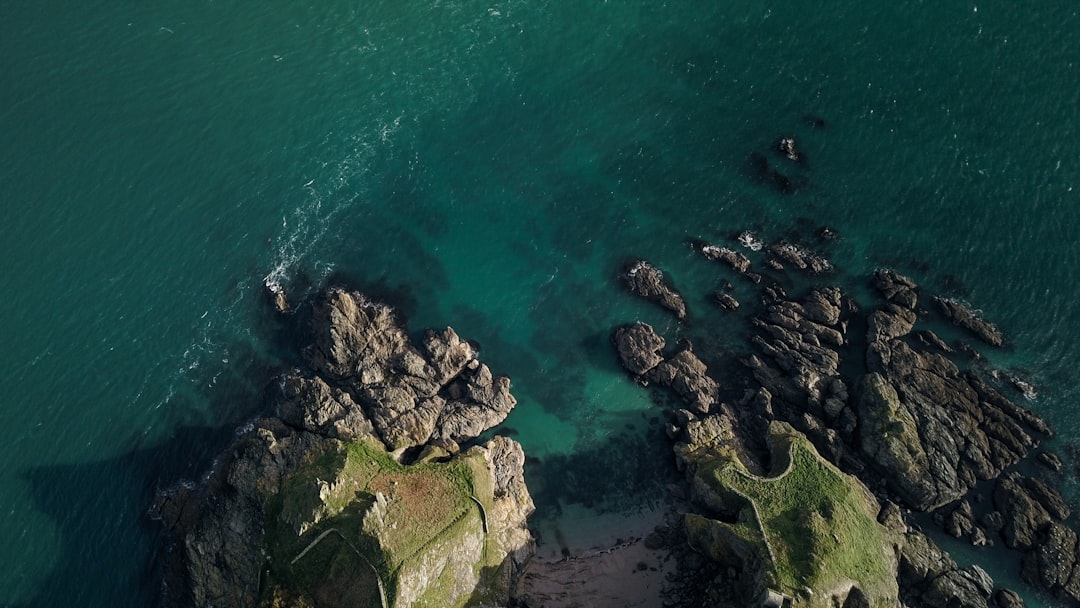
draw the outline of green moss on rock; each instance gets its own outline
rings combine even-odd
[[[337,443],[283,480],[282,491],[267,504],[263,605],[373,606],[450,608],[469,605],[478,587],[490,590],[481,575],[498,569],[508,553],[486,534],[486,512],[493,509],[494,486],[484,450],[473,449],[446,462],[422,462],[407,467],[396,462],[377,441],[369,438],[346,444]]]

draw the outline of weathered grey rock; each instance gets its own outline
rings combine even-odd
[[[387,305],[370,301],[361,294],[333,287],[314,306],[312,323],[314,342],[305,352],[309,362],[315,370],[329,379],[346,381],[363,387],[385,383],[393,375],[389,368],[407,351],[412,349],[408,336],[398,322],[394,309]]]
[[[1028,493],[1019,474],[1013,473],[998,480],[993,492],[993,500],[995,508],[1002,513],[1004,525],[1001,532],[1006,544],[1011,548],[1030,549],[1036,544],[1038,531],[1045,525],[1052,521],[1052,517],[1038,501]]]
[[[624,279],[630,291],[640,296],[655,302],[674,313],[677,318],[681,320],[685,318],[687,313],[685,302],[681,295],[663,280],[663,273],[647,261],[637,260],[627,271],[624,275]]]
[[[749,258],[740,252],[724,247],[706,244],[700,248],[701,253],[708,259],[723,262],[740,274],[744,274],[750,270],[751,266],[751,262]]]
[[[664,338],[658,335],[651,326],[640,322],[635,324],[618,328],[613,336],[621,362],[624,368],[634,375],[641,375],[646,373],[663,361],[662,349],[666,346]]]
[[[901,595],[906,604],[922,606],[929,608],[986,608],[993,589],[993,581],[986,572],[976,566],[961,568],[931,540],[919,532],[909,531],[905,536],[905,543],[901,550],[899,576]]]
[[[277,416],[290,425],[336,439],[350,440],[365,436],[374,436],[374,428],[361,409],[347,392],[330,386],[319,377],[306,377],[295,372],[284,375],[280,380],[281,398],[277,406]]]
[[[994,605],[998,608],[1025,608],[1025,604],[1022,598],[1013,591],[1008,589],[999,589],[994,595]]]
[[[1039,543],[1024,559],[1022,570],[1023,578],[1028,582],[1052,590],[1067,586],[1075,568],[1077,557],[1077,534],[1072,530],[1059,522],[1051,522],[1045,528]]]
[[[860,421],[862,425],[860,449],[865,456],[881,470],[887,472],[885,478],[892,488],[905,502],[918,508],[925,508],[940,500],[929,469],[930,463],[920,438],[916,418],[902,402],[893,386],[880,374],[873,373],[862,376],[856,383],[854,391]]]
[[[829,326],[834,326],[840,321],[843,295],[838,287],[826,287],[812,290],[801,303],[806,316],[810,321]]]
[[[1049,469],[1059,474],[1063,468],[1063,464],[1060,458],[1054,453],[1046,451],[1042,451],[1037,456],[1038,461]]]
[[[947,319],[956,325],[970,331],[986,343],[1000,348],[1004,343],[1004,335],[995,325],[983,319],[974,313],[969,307],[958,301],[935,296],[934,301]]]
[[[740,307],[740,303],[735,298],[728,294],[720,292],[713,295],[717,304],[726,310],[732,311],[736,310]]]
[[[428,364],[432,369],[432,380],[441,387],[459,375],[470,363],[476,359],[477,354],[471,345],[459,337],[453,329],[448,327],[440,333],[430,329],[426,331],[422,341],[422,351]]]
[[[901,339],[873,342],[867,352],[868,367],[889,383],[903,408],[915,423],[900,426],[917,431],[918,441],[909,436],[904,441],[908,453],[922,452],[925,456],[918,477],[902,495],[912,508],[923,510],[933,509],[959,498],[979,480],[994,478],[1006,468],[1019,461],[1036,443],[1030,432],[1045,428],[1045,424],[1027,410],[1020,408],[970,374],[962,374],[950,360],[936,353],[916,351]],[[890,464],[887,459],[877,462],[885,477],[891,480],[909,474],[907,459]],[[877,424],[886,424],[882,417]]]
[[[504,376],[494,377],[487,365],[481,364],[477,369],[464,372],[446,391],[449,400],[439,417],[432,436],[441,439],[448,439],[459,443],[475,438],[488,429],[502,422],[516,404],[516,400],[510,393],[510,379]]]
[[[869,318],[867,337],[868,342],[873,343],[895,339],[907,335],[913,327],[917,319],[916,315],[913,310],[889,303],[882,309],[872,312]]]
[[[694,411],[707,414],[717,402],[719,387],[715,381],[707,375],[707,366],[691,351],[683,350],[654,367],[647,375],[650,380],[664,386],[668,386],[675,390]]]
[[[905,308],[914,310],[918,300],[917,292],[918,286],[914,281],[889,269],[879,269],[874,273],[873,284],[883,296],[887,300]]]
[[[794,244],[786,242],[781,242],[769,246],[768,251],[786,264],[812,275],[822,274],[833,270],[832,264],[824,257]]]
[[[961,501],[959,505],[950,511],[944,518],[944,528],[946,532],[956,538],[962,538],[970,536],[975,530],[974,516],[971,505],[968,501]]]

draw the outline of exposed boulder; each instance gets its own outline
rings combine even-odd
[[[635,324],[618,328],[613,336],[621,363],[631,374],[638,375],[644,374],[663,361],[662,349],[665,345],[665,340],[655,332],[651,326],[640,322]]]
[[[709,244],[705,244],[700,247],[701,252],[707,259],[723,262],[729,266],[738,273],[743,274],[747,273],[751,267],[751,262],[749,258],[740,252],[724,247]]]
[[[935,297],[934,301],[947,319],[956,325],[970,331],[986,343],[993,346],[1000,347],[1004,344],[1004,334],[993,324],[981,318],[966,305],[956,300]]]
[[[321,378],[317,376],[308,377],[292,371],[280,379],[281,398],[277,406],[277,415],[284,421],[293,426],[329,437],[346,441],[374,434],[374,429],[359,405],[355,403],[349,393],[340,389],[331,387]]]
[[[914,281],[889,269],[877,269],[873,277],[873,284],[886,300],[905,308],[914,310],[918,299],[918,286]]]
[[[909,531],[906,535],[900,556],[899,579],[902,598],[910,605],[925,606],[929,608],[987,608],[994,586],[993,581],[985,571],[976,566],[959,568],[957,563],[921,532]]]
[[[834,270],[831,262],[821,255],[789,242],[784,241],[769,246],[768,251],[783,262],[799,270],[812,275],[818,275]]]
[[[649,379],[663,386],[668,386],[681,396],[683,400],[699,413],[708,413],[717,402],[719,388],[715,380],[707,375],[707,367],[692,351],[683,350],[654,367],[647,375]]]
[[[630,291],[635,294],[655,302],[674,313],[679,320],[685,319],[687,312],[686,305],[681,295],[663,280],[663,273],[649,262],[642,260],[638,260],[631,265],[623,277]]]

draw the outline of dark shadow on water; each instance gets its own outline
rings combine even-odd
[[[21,476],[31,489],[35,508],[49,517],[56,525],[60,542],[59,555],[53,568],[32,600],[19,606],[145,607],[158,604],[166,544],[158,525],[146,515],[162,480],[192,479],[209,469],[214,456],[232,440],[232,429],[180,428],[162,445],[132,451],[114,459],[82,464],[39,467],[27,471]]]

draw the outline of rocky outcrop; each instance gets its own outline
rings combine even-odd
[[[983,367],[962,370],[957,351],[931,331],[918,327],[932,313],[920,307],[921,288],[912,280],[889,269],[879,269],[870,281],[883,300],[865,312],[837,288],[810,288],[799,298],[791,297],[776,283],[762,289],[762,311],[752,319],[754,352],[740,358],[754,379],[742,398],[723,404],[720,392],[709,407],[696,407],[702,394],[680,379],[708,378],[709,369],[688,349],[661,361],[663,345],[654,341],[616,339],[624,366],[642,380],[672,388],[691,406],[672,410],[666,430],[675,447],[678,464],[690,474],[718,454],[736,453],[761,458],[760,432],[775,420],[785,421],[809,439],[820,454],[844,470],[855,473],[882,496],[915,511],[930,512],[947,533],[980,546],[1004,545],[1024,551],[1024,577],[1072,602],[1080,603],[1080,553],[1076,536],[1064,522],[1070,511],[1058,493],[1041,480],[1002,474],[1026,458],[1051,429],[1033,413],[1013,402],[982,378]],[[994,590],[991,580],[978,568],[959,568],[920,535],[911,537],[902,585],[909,605],[962,606],[1013,605],[1014,593]],[[774,245],[768,249],[778,268],[799,268],[810,274],[829,271],[831,265],[801,247]],[[709,512],[731,514],[729,505],[695,487],[692,495],[705,510],[695,524],[704,544],[719,542],[724,535],[707,522]],[[991,326],[971,313],[948,309],[950,318],[994,343]],[[717,248],[708,257],[725,262],[738,272],[751,266]],[[993,501],[996,510],[985,513],[986,498],[981,483],[999,478]],[[1062,466],[1048,455],[1044,463],[1051,469]],[[863,335],[849,334],[849,327],[866,328]],[[725,386],[738,386],[740,378],[725,379]],[[751,568],[751,561],[734,561]]]
[[[702,244],[699,250],[708,259],[724,263],[740,274],[745,274],[749,272],[751,268],[751,261],[747,256],[739,252],[726,247],[719,246],[708,244]]]
[[[951,557],[920,532],[909,531],[905,535],[900,557],[899,577],[902,599],[910,605],[924,606],[928,608],[985,608],[992,605],[991,598],[994,591],[994,582],[986,572],[977,566],[960,568]]]
[[[654,382],[662,386],[671,387],[692,410],[700,414],[707,414],[717,403],[719,386],[708,374],[707,366],[687,347],[666,358],[661,353],[666,341],[650,326],[641,322],[616,329],[613,337],[621,362],[625,369],[645,383]]]
[[[768,247],[768,251],[779,260],[799,270],[812,275],[817,275],[832,271],[833,267],[830,261],[819,254],[792,243],[783,241]]]
[[[341,385],[366,412],[378,434],[392,450],[423,445],[433,439],[461,442],[469,440],[504,420],[516,402],[509,390],[509,378],[494,376],[486,365],[476,360],[476,350],[449,327],[441,332],[426,331],[419,349],[413,345],[393,309],[385,304],[372,302],[359,293],[332,288],[315,307],[312,323],[316,341],[304,352],[312,367],[318,372]]]
[[[866,362],[869,373],[859,379],[857,395],[862,453],[874,464],[896,493],[911,507],[918,510],[931,510],[963,497],[977,481],[991,479],[1020,460],[1038,443],[1034,435],[1050,433],[1046,425],[1029,411],[1019,407],[970,372],[964,373],[942,353],[919,349],[906,340],[917,319],[917,286],[913,281],[890,271],[877,271],[873,282],[888,303],[869,315]]]
[[[624,280],[631,292],[642,297],[655,302],[672,312],[680,320],[685,319],[687,312],[686,305],[681,295],[673,288],[664,281],[662,272],[647,261],[639,260],[631,264],[623,276]]]
[[[622,364],[630,373],[639,376],[647,373],[664,360],[662,351],[666,343],[664,339],[656,333],[651,326],[640,322],[635,324],[618,328],[614,335],[614,339],[619,357]]]
[[[934,301],[946,318],[954,324],[968,330],[989,345],[1000,347],[1004,344],[1004,335],[995,325],[981,318],[966,305],[956,300],[935,297]]]
[[[214,470],[200,486],[179,486],[160,496],[154,513],[177,540],[169,568],[167,605],[246,606],[288,604],[334,606],[370,604],[462,606],[476,596],[505,604],[519,569],[532,552],[532,539],[525,522],[534,507],[523,480],[524,455],[518,443],[499,437],[458,454],[459,446],[501,421],[515,404],[507,378],[494,376],[476,357],[476,350],[450,329],[427,332],[418,348],[411,343],[393,308],[367,300],[362,294],[332,288],[313,310],[314,343],[304,352],[312,369],[291,371],[280,378],[274,417],[256,420],[218,461]],[[417,465],[404,465],[402,448],[425,446]]]

